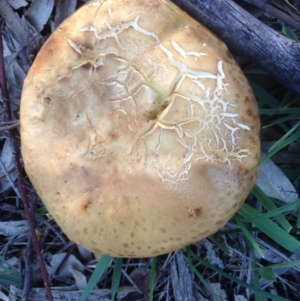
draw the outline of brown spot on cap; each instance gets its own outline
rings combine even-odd
[[[188,217],[200,217],[200,216],[202,212],[202,208],[201,207],[199,208],[187,208],[187,211]]]

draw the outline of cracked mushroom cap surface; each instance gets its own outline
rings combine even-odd
[[[253,185],[256,175],[245,177],[258,162],[260,149],[259,138],[260,123],[256,101],[243,74],[226,47],[216,36],[169,1],[109,0],[105,1],[90,1],[60,25],[40,50],[25,80],[21,104],[21,132],[22,152],[27,173],[38,194],[55,220],[69,238],[93,252],[119,257],[148,257],[169,252],[209,236],[222,227],[235,213],[245,200]]]

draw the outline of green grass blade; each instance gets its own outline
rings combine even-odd
[[[297,117],[298,119],[298,115],[294,114],[290,115],[289,115],[282,117],[278,118],[278,117],[272,122],[268,124],[263,126],[264,129],[267,128],[271,127],[275,125],[279,125],[285,122],[289,121],[296,120]]]
[[[295,104],[297,105],[297,101],[298,103],[300,99],[300,97],[295,96],[291,91],[288,91],[283,98],[281,102],[281,107],[290,107]]]
[[[264,258],[264,255],[261,249],[257,243],[254,239],[252,235],[248,230],[244,224],[241,220],[236,214],[233,218],[236,223],[239,227],[248,241],[249,244],[255,249],[256,249],[259,254]]]
[[[284,140],[282,140],[280,139],[276,145],[273,145],[271,149],[266,156],[267,157],[263,160],[265,161],[275,154],[276,153],[281,149],[297,140],[300,138],[300,132],[298,132]]]
[[[182,252],[185,258],[185,260],[190,269],[192,278],[194,279],[195,278],[195,274],[192,268],[191,269],[192,264],[193,266],[190,254],[190,246],[188,246],[184,248],[183,247]]]
[[[230,251],[226,245],[217,239],[213,236],[210,236],[208,239],[212,241],[214,245],[218,246],[219,248],[227,254],[229,255],[230,253]]]
[[[96,285],[99,280],[106,270],[108,266],[112,259],[110,256],[106,255],[102,255],[92,275],[87,284],[87,285],[82,294],[79,301],[85,301],[89,294],[93,289]]]
[[[268,75],[268,74],[265,70],[261,69],[245,69],[247,70],[243,70],[244,74],[249,75]]]
[[[296,226],[299,230],[300,228],[300,216],[299,211],[296,215],[297,219]]]
[[[23,285],[23,276],[19,274],[15,273],[17,274],[9,273],[4,273],[2,271],[0,275],[0,285],[10,285],[15,286],[21,288]],[[1,271],[1,267],[0,266],[0,271]]]
[[[264,159],[253,169],[245,176],[247,177],[257,171],[260,167],[261,166],[276,153],[281,149],[299,139],[300,137],[300,132],[298,132],[284,140],[279,139],[280,143],[276,143],[276,146],[273,145],[271,150],[267,153]]]
[[[272,201],[256,184],[252,190],[252,192],[266,210],[269,211],[276,210],[277,208],[273,201]],[[290,224],[282,214],[278,214],[275,218],[276,220],[283,229],[288,232],[292,229],[292,226]]]
[[[268,236],[280,245],[287,250],[291,252],[296,252],[300,251],[300,242],[281,228],[276,224],[268,219],[263,220],[254,222],[255,226],[260,230],[266,235]],[[238,212],[239,214],[245,218],[250,218],[258,216],[262,215],[261,214],[261,213],[247,204],[243,204],[243,205]]]
[[[185,250],[183,248],[183,254],[192,274],[195,274],[203,285],[212,296],[213,297],[215,301],[221,301],[216,294],[209,284],[206,280],[192,263],[191,261],[188,261],[187,255]],[[191,253],[189,254],[194,254],[191,250]]]
[[[300,114],[300,108],[282,108],[278,107],[280,108],[268,109],[259,109],[260,115],[273,115],[290,114]]]
[[[24,282],[23,276],[19,271],[12,266],[1,256],[0,257],[0,284],[5,285],[11,285],[19,287],[22,287],[23,285],[23,280]]]
[[[295,182],[300,180],[300,170],[296,170],[292,165],[288,166],[280,166],[280,168],[281,170],[290,181]]]
[[[283,206],[279,208],[272,210],[266,213],[264,213],[259,216],[252,217],[250,218],[242,219],[242,222],[249,222],[253,223],[257,221],[262,221],[268,218],[272,218],[280,214],[293,211],[294,210],[299,208],[300,206],[300,199],[298,199],[298,200],[291,203]]]
[[[259,276],[259,272],[257,270],[253,269],[257,267],[256,261],[256,257],[254,253],[254,249],[253,246],[250,245],[250,252],[252,261],[252,275],[253,283],[254,287],[258,290],[260,290]],[[260,293],[256,292],[255,293],[255,301],[264,301],[263,297]]]
[[[288,27],[283,23],[282,26],[282,32],[283,32],[285,36],[294,41],[299,42],[300,42],[300,41],[295,33]]]
[[[249,81],[249,83],[257,99],[262,103],[272,108],[278,108],[280,105],[280,103],[275,97],[255,83],[251,81]]]
[[[287,268],[292,267],[296,268],[296,266],[299,266],[297,269],[300,273],[300,260],[293,260],[295,261],[291,261],[279,263],[271,265],[270,265],[263,267],[256,267],[257,270],[270,269],[283,268]]]
[[[265,270],[261,270],[260,273],[262,278],[270,281],[276,281],[276,276],[272,269],[263,269]]]
[[[123,259],[121,258],[116,258],[115,263],[115,264],[113,272],[111,290],[111,301],[114,301],[117,293],[117,291],[119,287],[122,271],[122,267]]]
[[[286,141],[290,136],[291,138],[292,133],[299,128],[300,124],[300,121],[299,121],[282,137],[273,145],[272,146],[269,150],[269,152],[275,149],[281,149],[282,147],[281,148],[282,142],[283,144],[285,140]]]
[[[191,252],[192,257],[196,260],[202,263],[203,265],[219,274],[220,275],[244,287],[254,292],[254,293],[258,293],[265,297],[272,299],[270,300],[281,301],[291,301],[287,299],[279,296],[278,295],[274,295],[270,293],[244,282],[235,277],[230,275],[222,270],[212,265],[195,254],[196,253]]]

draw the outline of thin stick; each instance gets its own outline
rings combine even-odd
[[[27,218],[33,246],[35,252],[41,269],[42,277],[46,291],[47,297],[49,301],[53,301],[53,299],[48,279],[48,274],[45,267],[41,251],[38,242],[31,213],[30,212],[30,206],[25,187],[23,180],[22,170],[20,162],[20,158],[18,149],[15,144],[14,131],[13,129],[9,129],[8,132],[10,141],[13,151],[14,160],[17,172],[18,178],[18,185],[20,193],[21,194]],[[2,94],[3,102],[3,106],[5,114],[5,119],[7,122],[12,121],[12,116],[10,108],[9,99],[9,95],[7,87],[7,81],[4,63],[3,53],[2,34],[2,24],[0,24],[0,86]]]
[[[260,0],[243,0],[261,9],[265,12],[282,21],[289,26],[297,30],[300,30],[300,22],[289,15],[285,12],[284,11],[277,8],[272,5],[271,5],[264,1]]]
[[[3,131],[4,131],[8,130],[13,129],[19,126],[19,122],[11,124],[10,125],[0,126],[0,132]]]

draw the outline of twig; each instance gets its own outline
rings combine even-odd
[[[67,261],[71,255],[74,250],[76,246],[76,244],[72,244],[68,250],[62,261],[60,263],[56,270],[54,271],[53,275],[58,274],[59,274],[62,269],[64,265]]]
[[[15,144],[14,134],[14,130],[10,129],[8,132],[10,141],[13,151],[14,160],[17,172],[18,178],[18,185],[20,193],[22,197],[28,223],[33,246],[35,252],[39,263],[45,288],[47,295],[48,301],[53,301],[53,299],[48,279],[48,275],[45,267],[41,251],[38,242],[32,218],[30,211],[30,206],[29,201],[27,197],[27,193],[23,181],[22,170],[20,160],[19,152]],[[3,53],[2,34],[2,24],[0,24],[0,86],[2,94],[3,100],[3,106],[5,114],[5,121],[12,121],[12,116],[10,108],[9,99],[9,95],[7,87],[7,81],[4,63]]]
[[[8,130],[13,129],[19,126],[19,122],[14,123],[9,125],[0,126],[0,132],[3,131],[4,131]]]
[[[279,9],[278,9],[272,5],[269,4],[264,1],[258,0],[243,0],[263,10],[264,12],[269,14],[275,18],[280,20],[282,21],[289,26],[295,29],[300,30],[300,25],[299,21],[295,20],[294,18],[283,11]]]
[[[15,124],[18,123],[19,125],[19,120],[13,120],[9,121],[4,121],[6,122],[0,121],[0,126],[7,125]]]

